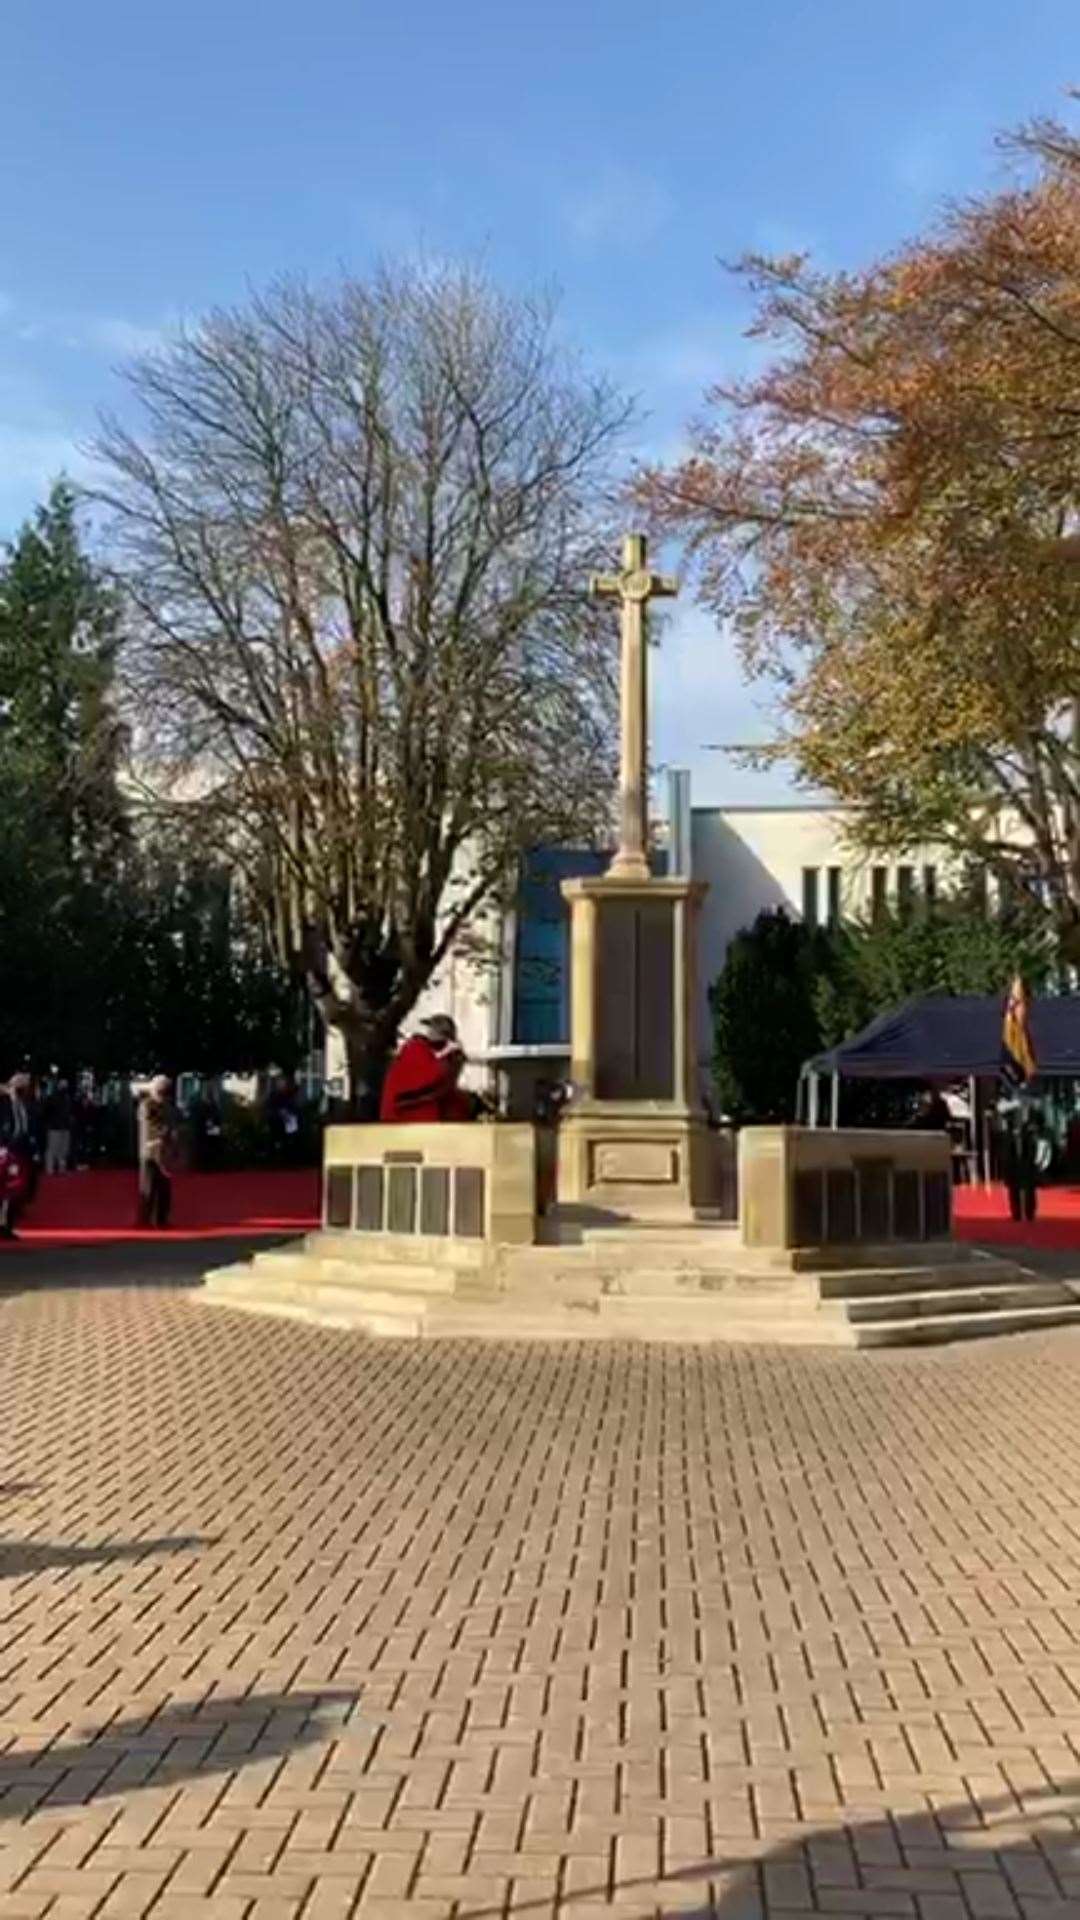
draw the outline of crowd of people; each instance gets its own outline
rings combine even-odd
[[[131,1087],[132,1103],[111,1107],[57,1073],[39,1080],[24,1068],[0,1084],[0,1240],[17,1238],[20,1222],[33,1204],[42,1177],[57,1178],[102,1164],[105,1155],[104,1115],[114,1113],[113,1135],[128,1143],[112,1156],[129,1160],[133,1143],[137,1167],[134,1224],[160,1230],[170,1225],[174,1178],[181,1164],[204,1173],[224,1166],[225,1126],[222,1104],[210,1087],[200,1087],[180,1113],[172,1080],[163,1073]],[[285,1166],[301,1165],[308,1145],[303,1136],[304,1106],[292,1077],[281,1073],[273,1078],[259,1110],[273,1163]]]
[[[19,1221],[32,1203],[41,1176],[58,1177],[90,1164],[100,1108],[87,1094],[56,1073],[41,1085],[25,1070],[0,1083],[0,1238],[15,1238]],[[223,1165],[224,1127],[222,1108],[212,1091],[200,1089],[180,1115],[171,1078],[161,1073],[134,1088],[137,1181],[135,1219],[141,1227],[164,1231],[171,1219],[174,1177],[182,1161],[200,1171],[212,1171]],[[390,1063],[382,1090],[379,1117],[384,1124],[469,1122],[493,1111],[488,1100],[460,1084],[467,1059],[452,1017],[436,1013],[421,1021],[416,1032],[403,1041]],[[1032,1098],[1000,1098],[993,1122],[994,1173],[1005,1182],[1014,1219],[1032,1220],[1036,1217],[1038,1189],[1050,1168],[1054,1150],[1042,1110]],[[279,1073],[266,1091],[263,1113],[274,1164],[301,1165],[303,1105],[291,1076]],[[941,1090],[928,1087],[919,1097],[906,1125],[956,1135],[956,1118]],[[551,1126],[567,1099],[567,1087],[551,1082],[534,1118]]]

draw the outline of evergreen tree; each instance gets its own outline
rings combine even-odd
[[[1018,906],[1003,915],[990,916],[976,894],[964,890],[931,903],[915,898],[901,910],[881,913],[828,931],[808,929],[781,910],[763,913],[730,943],[722,971],[709,993],[714,1022],[714,1078],[721,1108],[738,1121],[777,1121],[793,1119],[800,1068],[814,1054],[853,1035],[879,1014],[921,994],[1001,993],[1018,968],[1035,989],[1046,984],[1055,967],[1044,921]],[[867,1124],[871,1109],[863,1100]]]
[[[38,1064],[74,1064],[77,1036],[89,1028],[91,1015],[104,1033],[103,1000],[116,977],[119,926],[116,901],[132,845],[117,777],[121,735],[111,696],[120,629],[116,601],[80,545],[73,491],[61,480],[0,561],[0,882],[0,1073],[29,1056]]]
[[[761,913],[750,928],[739,932],[729,945],[723,968],[709,995],[714,1021],[714,1077],[721,1110],[737,1121],[782,1121],[793,1119],[798,1075],[802,1062],[820,1047],[820,1028],[815,1003],[818,983],[830,960],[829,938],[791,919],[783,909]]]

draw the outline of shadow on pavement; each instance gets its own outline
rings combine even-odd
[[[135,1562],[152,1555],[188,1552],[215,1545],[216,1539],[195,1536],[178,1536],[115,1544],[105,1542],[95,1546],[65,1545],[61,1543],[0,1540],[0,1579],[11,1579],[58,1569],[68,1569],[88,1565],[105,1565]]]
[[[712,1857],[665,1875],[586,1883],[584,1876],[562,1892],[558,1905],[571,1915],[579,1904],[595,1914],[610,1900],[625,1920],[665,1920],[678,1914],[682,1920],[810,1920],[810,1916],[920,1916],[920,1920],[1074,1920],[1080,1913],[1080,1779],[1061,1788],[1018,1789],[1015,1797],[972,1795],[957,1802],[914,1777],[904,1792],[906,1811],[867,1810],[833,1826],[814,1828],[771,1849],[735,1838]],[[552,1896],[494,1906],[460,1903],[457,1920],[495,1920],[495,1916],[552,1912]],[[751,1788],[742,1786],[743,1814],[749,1826]],[[643,1818],[640,1832],[656,1833],[659,1822]]]
[[[158,1242],[119,1242],[112,1244],[77,1244],[60,1248],[17,1244],[4,1248],[0,1258],[0,1299],[32,1292],[60,1289],[136,1287],[183,1288],[197,1286],[209,1268],[247,1259],[257,1252],[297,1239],[297,1233],[263,1234],[232,1238],[172,1238]]]
[[[303,1746],[335,1736],[356,1704],[356,1693],[331,1691],[315,1693],[269,1694],[231,1697],[191,1706],[172,1706],[148,1718],[113,1723],[81,1740],[49,1746],[33,1753],[0,1753],[0,1820],[24,1818],[36,1811],[92,1804],[96,1797],[179,1782],[192,1776],[234,1771],[246,1763],[281,1758]]]

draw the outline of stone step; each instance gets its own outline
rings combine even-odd
[[[454,1271],[475,1270],[488,1264],[489,1251],[483,1241],[439,1236],[345,1233],[321,1230],[307,1235],[304,1240],[280,1251],[297,1252],[302,1247],[306,1252],[320,1258],[336,1259],[368,1267],[376,1264],[392,1266],[419,1263],[434,1266],[444,1266]]]
[[[420,1289],[346,1286],[320,1283],[314,1280],[260,1279],[249,1265],[237,1265],[208,1272],[199,1298],[210,1303],[311,1321],[326,1326],[368,1328],[374,1323],[415,1338],[435,1296]]]
[[[985,1259],[976,1263],[947,1259],[934,1266],[824,1270],[813,1276],[805,1274],[800,1277],[814,1279],[823,1299],[854,1299],[909,1292],[956,1291],[991,1284],[1031,1284],[1026,1270],[1010,1260]]]
[[[256,1255],[250,1264],[252,1273],[266,1284],[317,1283],[356,1290],[372,1285],[387,1290],[451,1295],[462,1279],[453,1268],[427,1264],[419,1259],[411,1264],[345,1260],[302,1252],[293,1254],[267,1252]]]
[[[1080,1301],[1049,1306],[997,1309],[968,1313],[924,1316],[878,1321],[851,1327],[855,1345],[860,1348],[930,1344],[952,1340],[1040,1330],[1080,1323]]]
[[[960,1289],[917,1291],[828,1302],[828,1306],[843,1311],[851,1324],[857,1326],[874,1322],[973,1314],[994,1310],[1060,1307],[1070,1308],[1078,1303],[1059,1282],[1019,1281],[999,1284],[966,1285]]]
[[[592,1308],[568,1306],[536,1308],[503,1298],[483,1303],[468,1303],[460,1299],[433,1304],[423,1323],[420,1337],[566,1341],[640,1341],[653,1344],[828,1345],[854,1347],[856,1333],[843,1317],[829,1319],[800,1312],[773,1317],[751,1314],[722,1315],[715,1302],[702,1302],[658,1316],[645,1302],[604,1300]]]
[[[513,1283],[503,1290],[522,1300],[576,1296],[582,1298],[622,1301],[630,1299],[653,1302],[654,1310],[664,1303],[675,1305],[684,1300],[703,1303],[719,1313],[743,1306],[749,1308],[796,1302],[812,1308],[819,1298],[813,1280],[804,1276],[745,1276],[734,1272],[712,1273],[689,1269],[673,1271],[652,1268],[609,1272],[599,1271],[593,1275],[569,1274]]]

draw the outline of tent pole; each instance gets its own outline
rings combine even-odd
[[[839,1069],[834,1069],[832,1076],[831,1093],[831,1128],[837,1131],[839,1123],[839,1102],[840,1080]]]
[[[812,1070],[809,1076],[809,1102],[808,1123],[811,1128],[817,1128],[819,1116],[819,1076],[817,1072]]]

